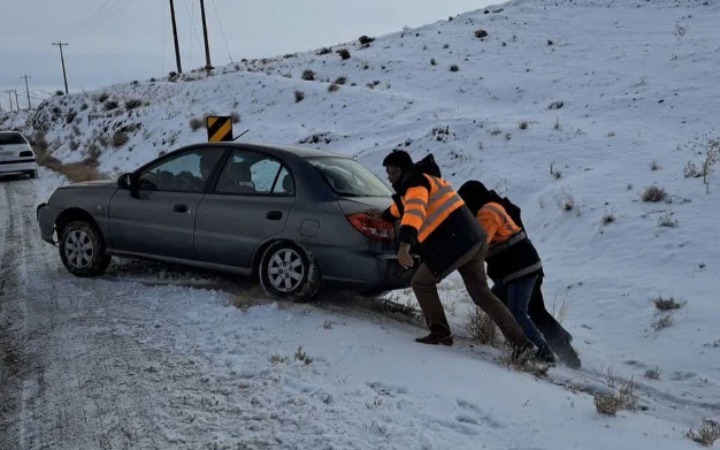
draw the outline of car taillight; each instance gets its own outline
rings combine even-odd
[[[376,220],[369,218],[367,214],[363,213],[355,213],[347,216],[347,218],[354,228],[364,235],[371,239],[386,242],[391,242],[394,238],[395,233],[393,224],[382,220]]]

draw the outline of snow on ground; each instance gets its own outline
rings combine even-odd
[[[717,2],[579,0],[548,2],[517,1],[414,29],[379,37],[366,49],[353,42],[332,47],[332,53],[318,55],[316,51],[230,65],[206,80],[200,72],[188,74],[185,81],[147,80],[51,99],[34,118],[13,117],[1,127],[26,126],[29,134],[45,121],[52,154],[66,162],[85,160],[93,144],[99,148],[101,171],[128,171],[168,150],[206,140],[205,129],[191,130],[189,120],[207,114],[241,114],[234,133],[251,130],[242,140],[292,144],[314,137],[307,145],[352,155],[382,176],[381,160],[391,148],[405,148],[418,158],[432,151],[448,179],[456,185],[475,177],[504,193],[523,208],[526,225],[543,258],[547,275],[544,288],[549,307],[568,306],[564,322],[582,356],[584,370],[551,369],[551,381],[593,391],[606,389],[610,379],[634,380],[646,411],[609,419],[596,414],[591,397],[506,371],[491,362],[498,352],[464,346],[451,349],[424,348],[411,342],[421,328],[328,313],[324,307],[272,305],[252,307],[245,314],[204,299],[208,294],[181,286],[141,288],[126,292],[153,306],[152,315],[181,323],[185,336],[175,333],[142,343],[177,356],[193,351],[211,373],[237,382],[229,372],[248,373],[262,418],[255,426],[258,439],[299,439],[298,448],[314,448],[320,438],[335,448],[555,448],[631,446],[677,448],[690,444],[682,435],[705,416],[720,415],[720,335],[716,328],[720,245],[716,239],[718,176],[711,173],[707,188],[701,179],[682,175],[688,161],[701,166],[704,148],[693,142],[720,135],[714,106],[720,103],[720,89],[715,81],[720,57],[717,35],[720,7]],[[463,336],[470,304],[456,277],[449,278],[442,293],[456,333]],[[686,301],[668,328],[656,330],[651,325],[662,317],[651,300],[660,296]],[[263,425],[289,405],[295,431]],[[215,275],[155,271],[150,278],[178,280],[190,275],[215,284]],[[114,265],[107,277],[140,276],[146,265]],[[664,187],[667,200],[650,204],[640,199],[647,186]],[[292,354],[300,344],[316,361],[307,367],[293,361]],[[124,128],[129,141],[116,148],[109,141]],[[251,348],[246,359],[231,356],[239,342]],[[229,406],[243,396],[227,382]],[[272,365],[268,360],[273,353],[290,357],[286,363]],[[390,294],[401,303],[414,298],[407,291]],[[335,93],[327,88],[340,76],[347,80]],[[125,102],[134,98],[147,103],[129,111]],[[646,379],[646,371],[659,368],[660,380]],[[348,48],[352,58],[343,61],[335,50]],[[218,440],[233,426],[218,425]],[[304,71],[313,70],[315,81],[302,80]],[[213,424],[213,409],[208,407],[204,419]],[[489,33],[483,40],[474,36],[479,28]],[[329,331],[321,326],[326,318],[334,323]],[[298,417],[305,417],[312,426],[304,429]],[[305,92],[304,100],[296,102],[295,91]],[[185,388],[198,390],[195,378]],[[178,436],[191,432],[178,426]]]

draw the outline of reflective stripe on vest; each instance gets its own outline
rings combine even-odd
[[[428,199],[428,205],[426,211],[426,217],[421,227],[418,231],[418,241],[422,243],[449,215],[464,204],[460,196],[456,194],[449,183],[444,180],[425,174],[423,175],[430,181],[431,187]]]

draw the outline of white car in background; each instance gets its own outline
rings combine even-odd
[[[0,131],[0,175],[25,173],[32,178],[37,178],[38,168],[35,154],[29,142],[20,132],[14,131]]]

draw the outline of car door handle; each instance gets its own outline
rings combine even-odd
[[[173,206],[173,210],[174,212],[183,213],[187,213],[188,211],[188,206],[185,204],[176,204]]]
[[[266,214],[266,218],[270,220],[279,220],[282,218],[283,214],[281,211],[270,211]]]

